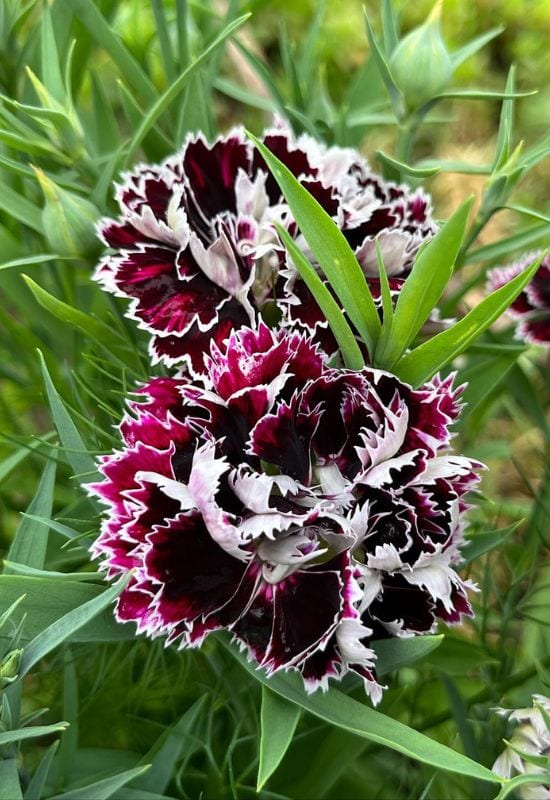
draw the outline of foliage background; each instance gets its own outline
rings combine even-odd
[[[22,3],[2,0],[0,19],[0,173],[0,261],[0,325],[0,549],[15,561],[12,540],[45,544],[41,567],[52,573],[91,573],[86,550],[97,528],[97,516],[72,476],[94,469],[89,457],[113,448],[126,389],[148,373],[141,336],[122,318],[123,306],[103,295],[89,279],[98,251],[92,244],[74,259],[51,258],[58,251],[41,211],[45,198],[30,165],[40,166],[56,184],[95,204],[101,213],[115,213],[110,185],[122,162],[116,151],[139,127],[155,95],[170,83],[170,59],[159,38],[158,7],[164,11],[175,76],[222,28],[219,16],[254,12],[238,36],[266,65],[282,97],[293,97],[285,50],[296,58],[310,40],[314,67],[335,107],[348,96],[369,50],[360,2],[331,1],[316,38],[307,38],[318,4],[282,1],[221,4],[114,0]],[[471,516],[474,533],[510,528],[509,535],[467,569],[480,585],[475,622],[450,633],[443,645],[422,660],[394,672],[381,710],[490,767],[501,748],[506,725],[490,709],[496,704],[527,705],[534,690],[548,694],[550,570],[546,561],[550,494],[547,423],[548,364],[540,350],[518,347],[505,320],[484,338],[486,350],[473,351],[458,364],[471,383],[469,407],[455,447],[490,464],[484,485],[485,499]],[[110,780],[107,788],[89,790],[87,797],[160,797],[254,797],[258,759],[260,689],[216,642],[190,655],[163,649],[161,644],[133,640],[125,626],[116,642],[98,643],[102,632],[75,637],[40,662],[26,678],[21,702],[23,721],[55,726],[60,719],[71,722],[54,757],[55,729],[22,745],[23,759],[11,743],[1,751],[6,761],[16,760],[26,797],[78,796],[78,787]],[[434,770],[303,714],[288,753],[260,797],[303,798],[491,798],[496,790],[489,784]],[[447,1],[442,26],[451,50],[498,23],[507,29],[459,68],[454,85],[502,91],[510,62],[518,61],[517,86],[540,94],[517,102],[515,139],[531,146],[547,133],[550,111],[550,64],[546,44],[550,28],[550,6],[541,0]],[[139,156],[156,160],[176,149],[186,128],[210,131],[243,122],[258,132],[271,117],[269,89],[252,62],[232,44],[212,57],[143,140]],[[492,160],[499,125],[500,101],[453,101],[440,108],[445,122],[423,127],[415,156],[486,164]],[[434,198],[437,218],[446,218],[472,190],[479,201],[487,175],[442,173],[424,182]],[[479,249],[519,233],[531,248],[548,239],[548,227],[535,239],[540,219],[500,210],[483,230],[473,247]],[[522,251],[512,243],[473,258],[453,290],[473,279],[455,309],[459,314],[479,300],[485,269]],[[46,610],[58,601],[60,579],[52,575],[27,595],[23,643],[52,621]],[[51,422],[52,389],[48,399],[37,348],[87,447],[59,445]],[[539,161],[515,190],[513,204],[544,210],[550,187],[545,161]],[[396,126],[378,121],[352,131],[375,167],[377,150],[393,153]],[[54,115],[31,115],[20,105],[47,105],[24,69],[29,64],[56,101],[69,110],[69,124]],[[83,13],[91,5],[100,12],[148,81],[131,80],[126,56],[113,60],[116,44]],[[399,5],[404,31],[421,22],[430,10],[429,2]],[[0,615],[21,592],[22,579],[13,573],[0,584]],[[165,742],[155,773],[126,773],[151,760]],[[50,296],[93,317],[99,328],[52,303]],[[54,761],[41,789],[31,781],[50,754]],[[235,84],[257,95],[254,107],[235,99]],[[93,596],[93,573],[91,583],[73,578],[82,600]],[[71,93],[63,76],[73,36],[77,39],[70,71]],[[7,622],[2,632],[6,653],[18,633]],[[186,14],[188,37],[178,35],[175,22]],[[72,96],[80,123],[72,127],[68,98]],[[381,6],[370,4],[369,13],[378,30]],[[29,290],[23,272],[50,294]],[[490,347],[515,345],[515,350],[497,355]],[[124,791],[111,777],[124,774]],[[2,726],[11,729],[3,707]]]

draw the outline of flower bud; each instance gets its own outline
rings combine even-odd
[[[23,651],[22,649],[16,649],[9,652],[0,662],[0,690],[3,689],[11,683],[16,680]]]
[[[408,33],[398,44],[390,60],[390,69],[396,84],[403,94],[408,110],[414,110],[442,92],[447,86],[451,78],[453,70],[451,59],[441,35],[440,18],[442,0],[439,0],[425,23]]]
[[[45,236],[52,249],[61,255],[68,256],[84,257],[96,254],[99,249],[100,245],[95,229],[95,224],[100,215],[98,209],[89,201],[58,186],[38,168],[33,168],[45,198],[45,203],[42,213],[42,220]]]

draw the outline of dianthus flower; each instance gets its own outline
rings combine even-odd
[[[154,363],[185,363],[195,372],[203,371],[203,355],[212,340],[220,344],[235,327],[257,324],[261,314],[292,321],[317,331],[318,337],[329,350],[336,344],[314,299],[287,258],[276,234],[275,223],[281,223],[307,252],[306,247],[280,191],[265,162],[239,128],[208,143],[200,133],[189,137],[180,152],[159,165],[144,165],[126,175],[116,194],[122,215],[117,219],[103,219],[98,228],[102,239],[113,252],[102,261],[95,274],[104,289],[131,301],[127,315],[150,334],[150,353]],[[376,292],[378,288],[375,240],[380,244],[392,290],[397,293],[422,242],[435,233],[429,198],[419,189],[415,191],[380,179],[356,150],[322,146],[307,135],[295,139],[287,128],[274,128],[264,133],[263,142],[291,171],[341,227]]]
[[[546,345],[550,347],[550,255],[547,255],[542,261],[537,271],[532,279],[508,309],[507,313],[516,320],[516,337],[529,343]],[[541,254],[541,250],[526,255],[518,261],[506,266],[495,268],[488,273],[488,290],[494,291],[507,283],[531,265]]]
[[[327,686],[329,677],[341,678],[348,670],[360,674],[374,702],[381,697],[371,640],[433,631],[438,619],[453,623],[472,613],[465,593],[469,585],[456,574],[464,528],[465,494],[476,484],[478,463],[449,453],[450,429],[460,412],[460,388],[453,388],[453,378],[435,378],[417,391],[386,372],[368,368],[357,371],[331,368],[325,355],[307,334],[280,329],[275,332],[263,324],[233,332],[222,346],[212,344],[203,377],[155,378],[142,388],[121,424],[123,449],[100,460],[104,481],[90,488],[109,508],[93,552],[111,579],[132,569],[131,581],[119,598],[116,614],[119,621],[136,621],[138,631],[189,647],[199,646],[210,632],[226,628],[254,661],[270,673],[285,668],[299,671],[308,690]]]

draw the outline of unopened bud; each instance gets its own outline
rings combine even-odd
[[[55,252],[65,256],[85,257],[96,254],[100,246],[95,229],[95,224],[100,215],[98,209],[89,201],[57,185],[38,168],[33,168],[44,194],[45,202],[42,213],[42,221],[44,229],[44,234],[49,244]]]
[[[0,689],[4,688],[17,679],[23,649],[16,649],[9,652],[0,662]]]
[[[452,62],[441,35],[440,18],[442,0],[439,0],[425,23],[411,31],[400,41],[392,55],[390,62],[391,73],[398,87],[403,94],[408,110],[415,110],[445,90],[451,78],[453,70]]]

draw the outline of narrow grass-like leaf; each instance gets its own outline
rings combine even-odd
[[[41,439],[37,439],[28,445],[17,450],[0,463],[0,482],[5,481],[16,468],[36,450],[40,448],[53,434],[49,434]]]
[[[444,634],[438,635],[416,636],[409,638],[391,638],[373,641],[371,646],[377,654],[376,669],[377,675],[383,675],[408,665],[426,656],[441,645],[444,639]]]
[[[276,223],[277,230],[300,275],[313,295],[328,322],[340,348],[345,365],[350,369],[359,370],[364,366],[364,360],[354,335],[346,320],[342,311],[308,260],[285,229]]]
[[[17,759],[12,758],[8,759],[0,760],[0,800],[22,800],[23,797],[20,784],[18,772]]]
[[[518,521],[499,530],[477,533],[466,538],[466,544],[460,549],[462,561],[466,564],[476,560],[481,556],[502,545],[520,525],[522,521]]]
[[[150,104],[157,99],[157,92],[151,80],[131,54],[119,37],[112,30],[96,4],[93,0],[71,0],[72,9],[77,17],[88,30],[97,44],[104,48],[118,67],[123,78]]]
[[[462,319],[450,328],[442,332],[405,355],[394,366],[394,373],[403,380],[417,386],[430,378],[459,355],[506,310],[532,278],[538,269],[543,255],[536,262],[505,285],[484,299]]]
[[[490,260],[495,260],[503,258],[508,258],[513,251],[522,249],[548,237],[550,233],[550,225],[546,223],[530,227],[518,233],[477,249],[473,251],[469,251],[463,262],[464,265]]]
[[[376,241],[376,251],[378,271],[382,304],[382,327],[378,347],[382,350],[388,346],[392,331],[394,312],[390,286],[388,277],[379,243],[380,242]]]
[[[85,475],[89,482],[98,475],[94,459],[88,454],[88,450],[54,385],[46,365],[43,355],[39,353],[40,361],[48,399],[53,419],[63,445],[67,449],[66,456],[76,475]]]
[[[427,178],[435,175],[440,171],[438,166],[432,166],[426,167],[409,165],[402,162],[393,157],[388,155],[381,150],[377,150],[376,153],[377,157],[383,166],[387,166],[397,171],[403,176],[418,178]]]
[[[334,688],[325,694],[306,695],[301,677],[294,674],[279,674],[268,677],[264,672],[248,662],[247,658],[226,640],[219,638],[223,644],[246,671],[271,690],[327,722],[351,733],[360,736],[397,751],[411,758],[443,769],[494,783],[502,783],[502,779],[480,764],[401,723],[356,701]]]
[[[507,162],[510,157],[512,149],[514,100],[510,98],[503,100],[495,149],[495,155],[493,163],[493,170],[495,172]],[[506,85],[506,92],[512,92],[515,88],[515,81],[516,69],[513,64],[509,70]]]
[[[381,7],[381,17],[383,34],[384,50],[387,57],[390,57],[397,46],[399,40],[398,21],[394,12],[393,7],[392,0],[382,0]]]
[[[455,68],[461,64],[467,59],[473,55],[493,39],[499,35],[505,30],[505,26],[498,26],[478,36],[451,54],[451,59]]]
[[[40,305],[61,321],[71,325],[86,334],[112,352],[117,339],[122,343],[123,341],[116,330],[101,321],[94,318],[77,308],[62,301],[50,294],[28,276],[23,275],[25,282]]]
[[[257,791],[259,792],[278,767],[292,741],[301,712],[299,707],[295,703],[289,702],[266,687],[262,684],[261,725],[260,752],[257,782]]]
[[[242,87],[223,77],[217,76],[214,81],[214,88],[223,94],[246,105],[265,111],[274,112],[277,108],[275,104],[271,99],[261,96]]]
[[[2,746],[24,740],[46,736],[50,736],[66,729],[68,725],[67,721],[45,726],[31,726],[24,728],[0,732],[0,746]]]
[[[517,212],[530,217],[550,224],[550,216],[549,216],[538,211],[527,207],[522,205],[512,204],[508,204],[500,208]]]
[[[522,348],[508,352],[492,353],[488,357],[477,360],[471,365],[460,371],[460,380],[466,381],[467,385],[461,399],[467,404],[462,416],[463,425],[468,418],[475,418],[478,410],[495,391],[515,364],[519,356],[526,350]]]
[[[31,779],[24,793],[24,800],[40,800],[43,796],[45,786],[53,760],[59,745],[59,742],[54,742],[48,749],[42,758]]]
[[[55,100],[61,104],[65,102],[66,96],[64,83],[60,65],[60,59],[55,36],[54,29],[52,22],[50,6],[47,4],[43,4],[40,20],[41,46],[41,80],[48,92]]]
[[[27,641],[33,638],[69,612],[102,595],[105,587],[79,581],[61,581],[57,578],[41,578],[13,575],[0,575],[0,610],[18,601],[16,611],[13,615],[16,623],[26,614],[25,625],[22,634],[23,640]],[[115,620],[112,611],[109,609],[96,616],[83,627],[73,631],[67,641],[71,643],[88,642],[115,642],[135,639],[135,626],[118,624]]]
[[[186,86],[190,78],[196,73],[198,69],[216,50],[230,36],[249,19],[250,14],[246,14],[239,17],[228,25],[200,55],[184,71],[165,91],[154,103],[148,111],[131,140],[126,153],[126,164],[130,160],[146,135],[156,123],[159,118],[171,105]]]
[[[49,800],[108,800],[113,797],[118,790],[147,771],[150,766],[146,766],[138,767],[87,785],[83,787],[73,789],[63,793],[52,796]]]
[[[431,102],[447,99],[464,99],[475,100],[498,99],[512,99],[530,96],[537,94],[537,90],[526,92],[505,92],[478,90],[470,90],[466,89],[462,90],[457,89],[440,94]]]
[[[20,666],[19,676],[23,677],[40,660],[110,605],[114,601],[129,582],[130,575],[126,575],[100,594],[82,605],[73,609],[43,630],[28,643],[24,650]]]
[[[520,787],[530,784],[537,784],[550,785],[550,773],[532,773],[519,775],[504,781],[503,785],[495,800],[506,800],[510,795],[515,794]],[[535,797],[531,793],[530,797]]]
[[[143,758],[142,762],[150,765],[150,769],[145,774],[134,780],[133,786],[147,791],[164,792],[169,783],[173,773],[175,765],[183,750],[189,743],[189,737],[193,735],[207,701],[208,697],[204,694],[186,711],[178,721],[164,731],[152,748]]]
[[[363,272],[350,246],[336,224],[320,205],[298,181],[286,166],[270,152],[268,148],[254,136],[248,134],[260,152],[278,183],[286,199],[297,224],[313,252],[321,268],[353,323],[372,354],[381,329],[379,316]]]
[[[48,526],[29,517],[24,517],[18,527],[8,553],[7,559],[28,567],[39,569],[43,567],[46,553],[48,537]],[[28,508],[28,512],[37,516],[50,517],[52,512],[53,497],[55,482],[56,462],[52,460],[47,462],[37,490]]]
[[[392,75],[386,56],[382,51],[375,36],[367,14],[365,9],[365,22],[369,44],[374,62],[390,97],[395,114],[398,118],[404,113],[405,107],[405,103],[403,95],[396,83]]]
[[[43,228],[40,209],[37,205],[32,203],[5,183],[3,183],[0,195],[0,210],[4,211],[10,216],[39,233],[43,235]]]
[[[71,260],[71,257],[54,254],[36,254],[31,256],[16,259],[0,264],[0,271],[3,270],[14,269],[27,266],[41,265],[46,262],[58,260]]]
[[[271,71],[253,52],[236,38],[235,43],[265,87],[269,93],[277,109],[281,114],[285,114],[285,107],[286,103],[284,98],[275,82]]]
[[[59,581],[92,581],[96,583],[103,578],[99,572],[62,572],[38,569],[5,559],[4,562],[5,566],[9,567],[9,574],[14,574],[43,579],[51,579]]]
[[[400,290],[393,318],[391,337],[386,339],[384,348],[376,353],[376,366],[391,368],[411,343],[438,302],[450,278],[463,238],[468,215],[472,202],[471,198],[461,205],[430,242],[421,249],[414,262],[411,272]]]
[[[69,540],[79,537],[81,534],[73,529],[46,516],[40,516],[27,511],[24,515],[24,517],[31,519],[46,525],[51,529],[56,531]]]

